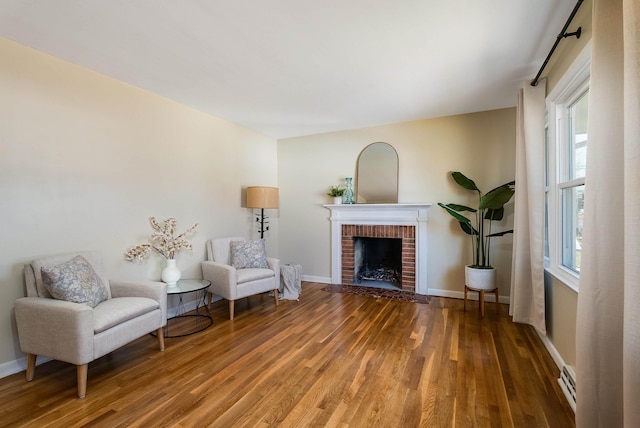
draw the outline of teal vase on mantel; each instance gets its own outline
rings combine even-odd
[[[345,177],[346,185],[346,189],[344,193],[344,203],[347,204],[354,204],[352,184],[352,177],[347,177],[346,179]]]

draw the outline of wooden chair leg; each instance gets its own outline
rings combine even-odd
[[[77,365],[77,376],[78,398],[84,398],[86,394],[87,383],[88,371],[88,364],[84,364],[80,365]]]
[[[275,288],[274,293],[275,306],[278,306],[279,302],[279,300],[278,296],[279,292],[277,288],[276,290]]]
[[[480,290],[479,293],[479,297],[480,313],[481,317],[484,317],[485,312],[484,301],[485,296],[483,295],[485,294],[484,290]]]
[[[161,327],[157,329],[156,333],[158,340],[159,347],[161,352],[165,350],[164,333],[164,329],[165,328]]]
[[[35,370],[37,355],[28,353],[27,356],[26,381],[32,381],[34,377],[35,373]]]
[[[464,291],[464,296],[463,311],[466,311],[466,304],[467,298],[468,288],[465,284]]]
[[[500,312],[499,299],[499,291],[497,287],[494,292],[495,293],[496,309],[498,316]]]
[[[212,297],[212,293],[208,293],[208,302],[207,306],[209,310],[211,309]]]
[[[234,300],[229,300],[229,306],[230,320],[233,320],[234,318]]]

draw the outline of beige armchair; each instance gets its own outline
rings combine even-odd
[[[202,263],[203,278],[208,280],[212,283],[208,290],[208,304],[211,305],[212,295],[217,295],[229,301],[230,320],[234,320],[234,300],[270,291],[274,292],[275,305],[278,306],[278,291],[280,276],[280,263],[278,259],[265,257],[267,264],[266,268],[237,268],[232,265],[232,252],[231,248],[232,242],[245,242],[245,238],[236,237],[214,239],[207,241],[207,260]]]
[[[108,280],[104,273],[100,255],[92,251],[38,259],[24,266],[24,273],[26,297],[18,299],[15,303],[15,311],[20,347],[27,355],[26,381],[31,381],[35,375],[36,357],[40,355],[77,365],[77,394],[81,398],[86,395],[88,363],[148,333],[156,332],[160,349],[164,350],[163,327],[166,323],[166,305],[167,299],[166,284],[146,281],[129,282]],[[86,289],[89,282],[100,284],[102,292],[101,302],[78,303],[61,299],[56,288],[52,288],[50,275],[51,269],[60,269],[61,275],[73,273],[73,260],[78,261],[89,271],[96,273],[87,281],[85,270],[74,277],[77,290]],[[94,269],[86,268],[87,263]],[[53,298],[52,291],[57,298]]]

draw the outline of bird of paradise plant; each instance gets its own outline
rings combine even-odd
[[[502,220],[504,216],[504,206],[512,197],[515,191],[515,181],[508,182],[484,194],[476,185],[474,181],[468,178],[459,171],[450,173],[456,183],[465,189],[477,192],[478,202],[477,208],[452,203],[448,204],[437,203],[459,222],[461,229],[470,236],[472,244],[473,260],[472,268],[483,269],[492,268],[490,261],[490,246],[491,238],[513,233],[513,229],[504,231],[492,233],[492,222]],[[471,219],[462,213],[472,213]]]

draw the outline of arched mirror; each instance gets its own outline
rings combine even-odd
[[[358,158],[357,165],[356,193],[357,195],[356,202],[364,204],[379,203],[398,203],[398,156],[396,150],[389,144],[382,142],[377,142],[369,145],[363,149]]]

